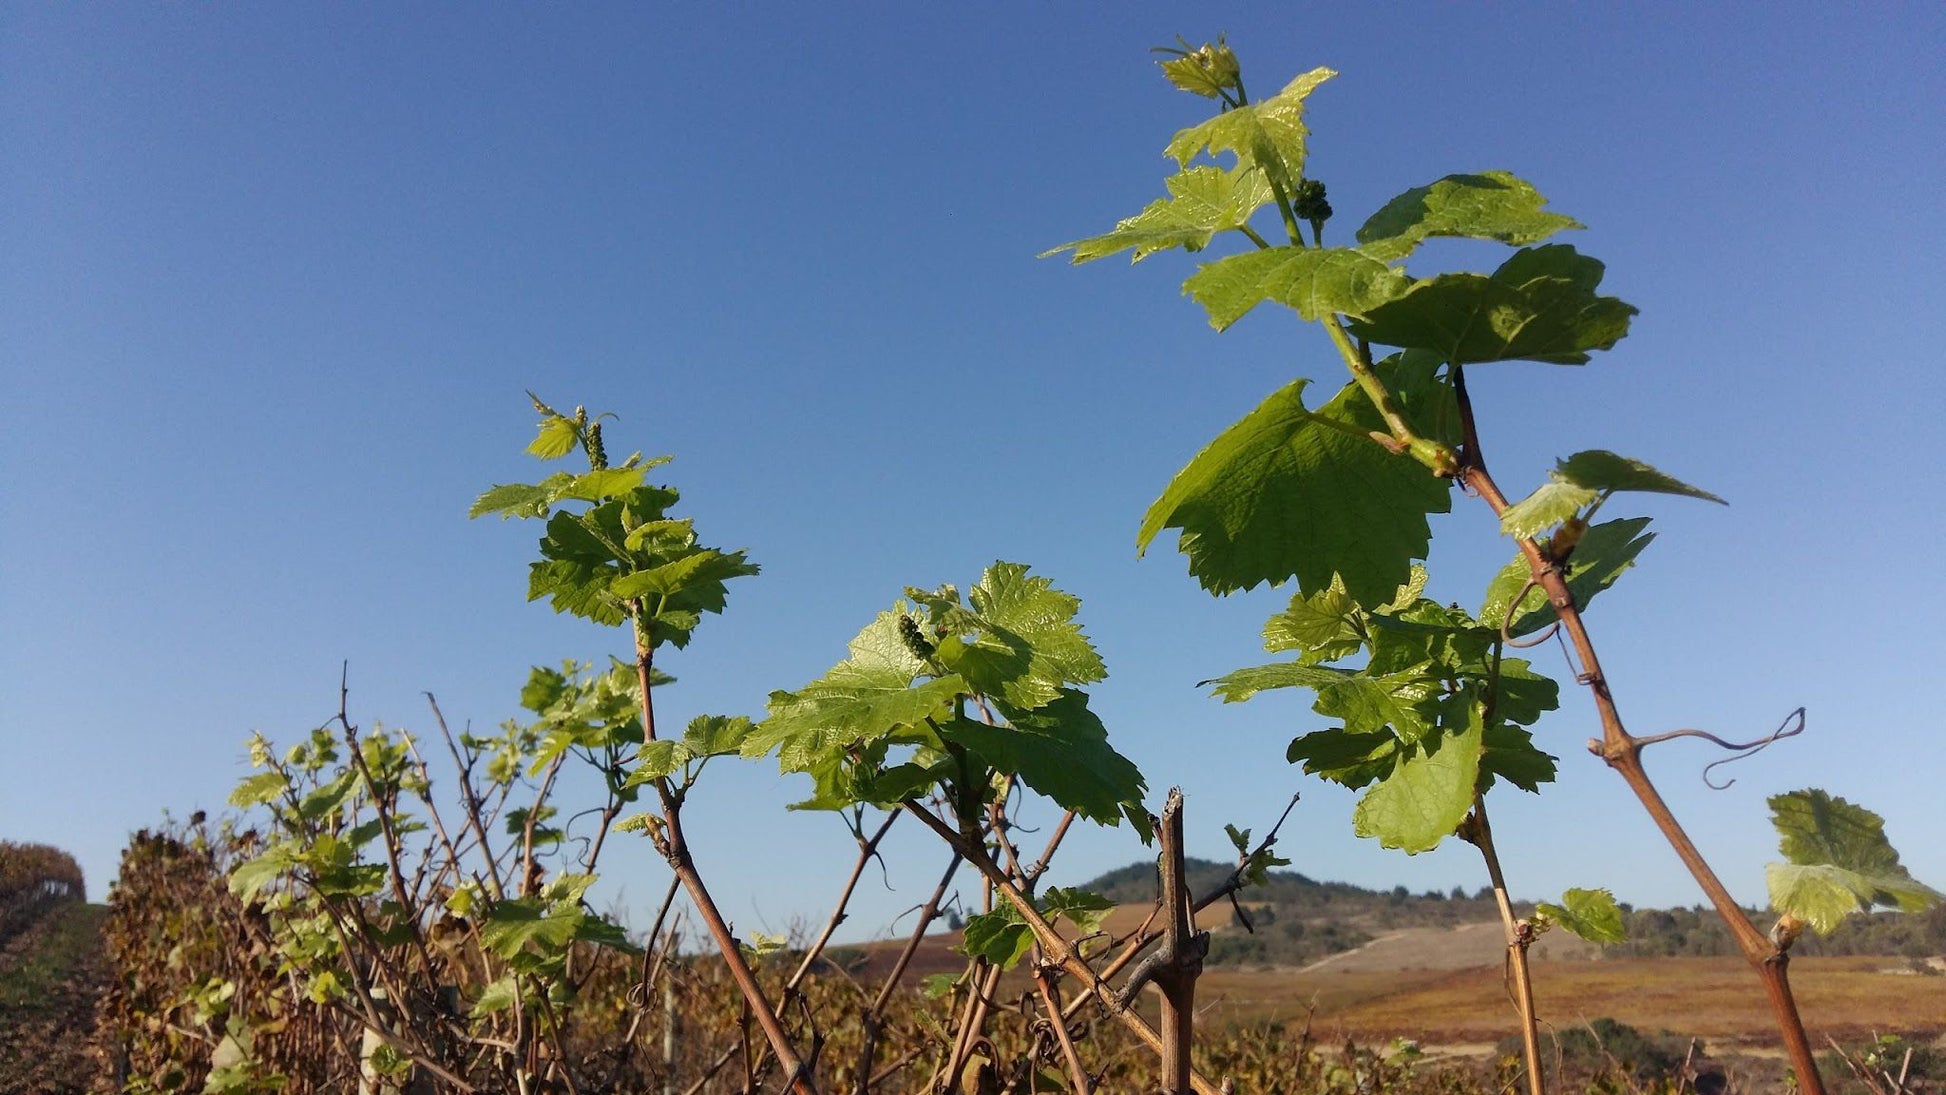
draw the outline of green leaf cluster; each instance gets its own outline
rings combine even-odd
[[[540,559],[530,565],[528,599],[547,599],[556,610],[612,626],[632,619],[641,642],[652,650],[664,645],[685,647],[704,613],[722,613],[730,579],[759,573],[742,550],[726,552],[700,545],[692,520],[669,514],[681,497],[674,488],[644,484],[644,473],[669,458],[643,461],[637,453],[619,467],[609,468],[601,443],[599,421],[591,422],[580,407],[573,418],[562,415],[534,399],[545,416],[530,452],[544,460],[566,456],[579,446],[589,459],[590,471],[581,475],[556,474],[537,484],[498,485],[475,501],[470,514],[547,518],[539,548]],[[561,506],[572,501],[586,504],[579,512]]]
[[[1622,942],[1627,934],[1620,908],[1611,891],[1604,889],[1571,888],[1564,892],[1560,904],[1542,902],[1537,904],[1535,920],[1542,928],[1559,927],[1585,940],[1605,944]]]
[[[970,957],[982,958],[1003,968],[1012,968],[1032,949],[1036,941],[1031,928],[1013,904],[1003,901],[991,912],[972,916],[967,921],[960,950]],[[1035,903],[1036,909],[1051,927],[1064,922],[1072,923],[1083,936],[1097,931],[1114,904],[1106,898],[1087,890],[1052,888]]]
[[[1421,596],[1425,572],[1417,570],[1384,604],[1365,609],[1339,580],[1314,593],[1299,592],[1264,628],[1265,645],[1272,653],[1297,652],[1293,660],[1239,670],[1207,683],[1227,702],[1240,702],[1268,689],[1303,687],[1316,693],[1313,710],[1339,725],[1293,739],[1286,756],[1312,774],[1364,792],[1354,814],[1355,832],[1411,853],[1429,850],[1458,829],[1480,795],[1499,778],[1530,792],[1554,778],[1555,758],[1535,747],[1528,727],[1558,704],[1558,686],[1520,659],[1506,656],[1499,634],[1462,610]],[[1361,665],[1330,664],[1363,659]]]
[[[1769,864],[1765,873],[1772,906],[1779,912],[1807,922],[1822,935],[1831,932],[1847,915],[1880,906],[1920,912],[1940,903],[1946,896],[1912,878],[1885,835],[1882,817],[1871,811],[1815,788],[1772,796],[1768,802],[1786,862]]]
[[[740,742],[743,756],[777,753],[782,769],[812,774],[817,792],[802,808],[834,809],[861,803],[889,805],[943,790],[963,818],[971,816],[991,793],[995,778],[1010,776],[1083,816],[1108,825],[1139,807],[1145,783],[1134,765],[1108,745],[1106,730],[1077,687],[1106,677],[1100,657],[1074,618],[1080,602],[1019,563],[995,562],[963,597],[955,586],[913,590],[850,641],[848,658],[797,691],[772,692],[768,717]]]

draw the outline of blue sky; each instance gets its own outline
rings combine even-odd
[[[1649,764],[1737,894],[1757,901],[1774,847],[1763,796],[1815,784],[1879,810],[1916,875],[1946,884],[1938,702],[1942,473],[1941,279],[1946,13],[1936,6],[1292,7],[781,5],[364,8],[15,5],[0,11],[0,460],[0,838],[54,842],[77,853],[99,897],[130,830],[223,802],[255,729],[288,741],[333,714],[340,662],[349,661],[354,720],[429,729],[424,693],[482,728],[510,716],[527,666],[618,651],[617,637],[522,601],[533,527],[463,518],[479,489],[530,475],[526,390],[619,415],[609,446],[677,454],[668,472],[709,543],[744,548],[764,567],[678,656],[665,711],[760,714],[766,693],[814,678],[905,584],[970,583],[996,557],[1027,562],[1076,595],[1111,671],[1094,704],[1155,789],[1186,788],[1193,853],[1224,856],[1223,822],[1262,828],[1302,788],[1281,849],[1309,875],[1418,890],[1483,883],[1464,846],[1408,859],[1350,835],[1350,799],[1283,764],[1287,740],[1321,724],[1296,694],[1223,707],[1194,682],[1261,659],[1256,629],[1286,593],[1206,598],[1166,548],[1138,561],[1132,539],[1141,511],[1196,448],[1294,374],[1340,380],[1321,334],[1267,308],[1219,337],[1179,290],[1189,259],[1071,267],[1035,253],[1107,227],[1160,194],[1163,143],[1205,109],[1160,80],[1147,47],[1227,31],[1258,90],[1322,63],[1343,73],[1311,98],[1312,174],[1329,183],[1340,239],[1386,198],[1454,171],[1513,170],[1590,228],[1571,242],[1609,262],[1607,288],[1642,308],[1632,337],[1585,369],[1505,364],[1471,378],[1494,471],[1519,494],[1569,451],[1610,447],[1719,492],[1731,507],[1649,498],[1662,537],[1589,621],[1630,726],[1756,736],[1805,704],[1811,732],[1739,767],[1727,792],[1703,787],[1701,746],[1664,745]],[[1500,795],[1494,820],[1514,889],[1531,897],[1600,884],[1637,903],[1693,903],[1699,895],[1616,778],[1583,752],[1593,708],[1573,694],[1539,732],[1564,769],[1545,796]],[[690,810],[699,859],[740,927],[774,931],[821,912],[850,854],[835,820],[781,812],[804,788],[766,764],[718,764]],[[1469,604],[1510,552],[1477,502],[1435,526],[1435,595]],[[945,858],[917,829],[900,834],[850,928],[871,935],[922,898]],[[1125,829],[1072,837],[1053,878],[1065,885],[1147,854]],[[609,895],[638,909],[667,879],[646,847],[626,845],[609,862]],[[1491,265],[1495,246],[1429,247],[1432,263]]]

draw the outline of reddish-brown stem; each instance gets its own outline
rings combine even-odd
[[[1162,897],[1167,913],[1165,940],[1153,978],[1163,997],[1159,1019],[1163,1079],[1165,1095],[1189,1095],[1191,1086],[1195,982],[1201,970],[1205,940],[1195,933],[1183,854],[1183,799],[1179,789],[1170,789],[1156,833],[1160,850]]]
[[[662,807],[662,829],[652,834],[659,851],[669,863],[697,911],[784,1074],[786,1082],[797,1095],[816,1095],[815,1085],[770,1002],[744,958],[740,946],[695,866],[682,828],[680,800],[664,777],[653,781]],[[641,627],[636,627],[636,667],[645,741],[656,740],[652,685],[652,649]]]
[[[865,1079],[871,1074],[884,1011],[937,913],[951,882],[963,860],[956,851],[934,890],[920,911],[917,924],[886,977],[872,1003],[862,1016],[863,1036],[857,1073],[860,1082],[854,1088],[854,1095],[863,1095],[869,1085]]]
[[[1561,569],[1532,538],[1516,538],[1533,580],[1547,595],[1580,665],[1579,681],[1589,688],[1602,729],[1602,738],[1590,748],[1621,775],[1662,834],[1706,894],[1743,953],[1759,973],[1797,1076],[1801,1095],[1824,1095],[1823,1083],[1788,983],[1788,954],[1777,947],[1749,920],[1674,816],[1645,771],[1641,761],[1641,741],[1627,733],[1590,636]],[[1510,504],[1486,468],[1480,449],[1462,369],[1454,368],[1454,384],[1466,440],[1459,476],[1461,483],[1500,516]]]
[[[1060,1004],[1057,983],[1046,967],[1037,965],[1033,971],[1040,998],[1050,1026],[1050,1034],[1058,1043],[1072,1083],[1072,1091],[1079,1095],[1089,1095],[1093,1090],[1093,1086],[1072,1039],[1068,1032]]]
[[[912,800],[906,800],[903,806],[983,874],[994,890],[1014,906],[1049,960],[1077,979],[1110,1015],[1126,1027],[1153,1052],[1162,1053],[1162,1038],[1142,1017],[1130,1009],[1054,928],[985,850],[984,846],[969,839]],[[1217,1086],[1192,1071],[1191,1084],[1197,1095],[1221,1095]]]

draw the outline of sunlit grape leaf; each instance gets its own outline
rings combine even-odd
[[[1269,300],[1290,306],[1309,322],[1334,313],[1363,315],[1406,292],[1412,281],[1405,274],[1356,250],[1339,248],[1327,249],[1283,246],[1232,255],[1204,265],[1184,283],[1184,291],[1207,309],[1212,327],[1223,331],[1260,303]]]
[[[1547,200],[1528,182],[1502,170],[1479,173],[1449,175],[1431,184],[1405,191],[1373,214],[1357,232],[1360,249],[1385,262],[1406,258],[1424,239],[1441,236],[1489,239],[1516,246],[1534,244],[1562,230],[1586,227],[1564,215],[1543,211]]]
[[[1138,262],[1156,252],[1179,247],[1191,252],[1201,250],[1216,233],[1246,225],[1254,211],[1270,201],[1273,194],[1263,172],[1246,166],[1227,170],[1207,165],[1188,168],[1164,181],[1171,197],[1156,200],[1138,214],[1120,221],[1110,233],[1064,244],[1041,254],[1040,258],[1071,250],[1075,265],[1132,249],[1132,261]]]
[[[1022,708],[1038,707],[1059,697],[1064,685],[1093,683],[1107,676],[1104,664],[1074,618],[1081,604],[1078,598],[1054,588],[1049,578],[1030,575],[1027,565],[996,561],[966,594],[973,613],[967,621],[980,628],[976,637],[939,656],[977,692],[998,697]]]
[[[1310,665],[1335,660],[1355,652],[1363,645],[1358,623],[1359,608],[1338,580],[1329,588],[1314,594],[1296,593],[1285,611],[1269,618],[1262,631],[1265,648],[1274,653],[1290,650],[1302,651],[1298,664]]]
[[[584,915],[577,911],[564,912],[536,899],[509,898],[496,902],[480,929],[481,944],[490,952],[502,958],[509,958],[533,945],[543,953],[561,950],[575,938]]]
[[[1436,700],[1443,694],[1442,682],[1419,665],[1396,673],[1372,673],[1289,662],[1243,669],[1206,683],[1226,702],[1241,702],[1264,690],[1298,686],[1314,690],[1317,697],[1312,709],[1330,718],[1341,719],[1351,732],[1371,732],[1390,727],[1409,742],[1426,734],[1437,721]]]
[[[1584,610],[1594,596],[1612,586],[1656,536],[1645,531],[1651,520],[1645,517],[1614,520],[1591,526],[1581,537],[1568,563],[1566,581],[1576,604]],[[1479,618],[1485,626],[1498,628],[1532,573],[1524,555],[1518,555],[1490,582]],[[1507,629],[1509,635],[1517,638],[1542,629],[1557,618],[1542,590],[1528,590],[1519,619]]]
[[[1301,591],[1314,594],[1331,588],[1333,574],[1341,577],[1345,591],[1361,604],[1378,605],[1390,600],[1410,577],[1412,561],[1425,556],[1430,537],[1427,515],[1450,508],[1450,486],[1412,459],[1396,456],[1375,442],[1318,423],[1316,418],[1331,418],[1362,430],[1378,429],[1378,415],[1353,384],[1314,413],[1303,406],[1304,380],[1285,386],[1216,438],[1177,475],[1147,513],[1137,536],[1142,551],[1165,527],[1182,530],[1177,547],[1188,556],[1190,572],[1211,592],[1222,594],[1297,577]]]
[[[537,435],[527,448],[528,452],[543,460],[563,457],[574,450],[580,438],[577,423],[573,420],[556,415],[543,420],[539,425]]]
[[[1502,531],[1509,536],[1530,538],[1563,522],[1606,495],[1617,492],[1642,492],[1680,495],[1725,504],[1721,497],[1673,478],[1640,461],[1603,450],[1581,451],[1557,463],[1547,482],[1524,499],[1505,510],[1501,516]]]
[[[826,750],[885,736],[900,728],[949,715],[954,698],[967,689],[964,681],[955,674],[914,683],[932,670],[908,649],[899,635],[899,620],[905,607],[903,603],[879,616],[850,642],[848,658],[797,692],[771,692],[768,715],[743,742],[740,750],[745,757],[761,756],[781,747],[780,764],[787,770],[803,770],[814,757]]]
[[[1451,364],[1527,359],[1563,364],[1585,364],[1590,350],[1608,349],[1625,336],[1636,308],[1616,298],[1596,295],[1604,265],[1562,244],[1520,250],[1490,276],[1473,273],[1445,274],[1418,282],[1402,295],[1371,310],[1349,325],[1354,334],[1378,344],[1430,350]]]
[[[1010,968],[1030,951],[1035,942],[1032,931],[1010,903],[1000,903],[993,912],[974,915],[967,920],[964,930],[962,951],[970,956],[983,958],[1003,968]]]
[[[1395,769],[1366,791],[1355,808],[1353,818],[1356,835],[1378,839],[1381,845],[1414,854],[1431,850],[1454,831],[1472,807],[1480,770],[1483,727],[1476,721],[1460,734],[1428,736],[1418,747],[1402,753]]]
[[[1207,43],[1196,49],[1190,49],[1187,41],[1178,36],[1182,50],[1158,50],[1162,52],[1180,54],[1159,62],[1167,79],[1179,89],[1207,98],[1216,99],[1239,84],[1240,70],[1236,57],[1220,36],[1214,44]]]
[[[1559,927],[1587,941],[1605,944],[1621,942],[1627,937],[1621,911],[1611,891],[1604,889],[1571,888],[1563,892],[1561,904],[1541,902],[1536,904],[1536,919],[1546,924]]]
[[[494,486],[480,495],[469,508],[468,517],[475,518],[492,513],[500,513],[504,517],[535,517],[546,516],[551,506],[553,493],[545,484],[502,484]]]
[[[1206,149],[1212,156],[1226,151],[1236,153],[1239,165],[1256,165],[1289,196],[1304,176],[1306,126],[1302,122],[1304,100],[1319,85],[1337,73],[1322,66],[1296,78],[1274,96],[1223,113],[1175,135],[1165,151],[1183,167]]]
[[[705,715],[694,717],[685,729],[682,740],[685,747],[695,756],[702,757],[734,754],[740,751],[743,743],[756,728],[749,718],[739,716]]]
[[[1040,909],[1050,923],[1063,918],[1074,924],[1083,935],[1097,931],[1109,912],[1114,908],[1114,903],[1099,894],[1076,888],[1057,888],[1048,889],[1039,902]]]
[[[1883,819],[1871,811],[1815,788],[1770,797],[1771,820],[1781,836],[1780,849],[1788,862],[1767,865],[1766,878],[1773,908],[1806,921],[1821,934],[1831,933],[1846,916],[1876,906],[1895,907],[1905,911],[1922,911],[1946,900],[1946,895],[1913,879],[1884,834]]]
[[[288,783],[284,774],[276,769],[255,774],[243,779],[228,797],[230,805],[244,809],[274,801],[281,797]]]
[[[1033,710],[1021,710],[997,701],[996,706],[1010,725],[996,726],[962,718],[940,723],[940,733],[998,771],[1017,775],[1026,785],[1085,818],[1107,826],[1118,826],[1125,805],[1139,804],[1147,785],[1138,768],[1108,744],[1106,727],[1088,708],[1086,694],[1067,688],[1057,700]]]

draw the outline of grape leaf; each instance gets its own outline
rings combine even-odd
[[[1074,618],[1081,604],[1078,598],[1054,588],[1049,578],[1029,575],[1027,565],[996,561],[967,593],[973,612],[965,621],[978,627],[981,633],[950,656],[950,665],[976,692],[997,697],[1022,708],[1034,708],[1059,698],[1063,685],[1091,683],[1106,678],[1106,666]]]
[[[1536,919],[1546,925],[1559,927],[1587,941],[1606,944],[1621,942],[1627,937],[1621,911],[1611,891],[1604,889],[1570,888],[1563,893],[1561,905],[1543,902],[1536,904]]]
[[[1297,664],[1308,665],[1335,660],[1356,652],[1362,645],[1357,605],[1343,588],[1342,582],[1334,579],[1331,587],[1313,594],[1295,593],[1286,611],[1268,618],[1262,631],[1265,648],[1273,654],[1295,649],[1302,652]]]
[[[932,670],[907,648],[899,633],[899,620],[906,606],[902,601],[893,610],[882,613],[849,643],[849,657],[797,692],[771,692],[768,716],[741,743],[742,756],[757,757],[784,746],[779,759],[784,770],[805,770],[815,756],[827,750],[885,736],[898,729],[946,716],[966,684],[955,674],[912,684]]]
[[[1222,332],[1266,299],[1290,306],[1307,322],[1337,313],[1363,315],[1406,292],[1412,283],[1405,274],[1356,250],[1339,248],[1328,249],[1281,246],[1229,256],[1204,265],[1184,283],[1184,291],[1207,309],[1212,327]]]
[[[1538,793],[1540,783],[1554,782],[1558,759],[1534,746],[1532,734],[1524,728],[1503,722],[1496,722],[1484,731],[1481,765],[1481,792],[1489,790],[1495,778],[1501,778],[1529,793]]]
[[[1589,527],[1578,542],[1568,564],[1566,582],[1577,606],[1585,610],[1594,596],[1612,586],[1656,536],[1645,531],[1651,520],[1645,517],[1614,520]],[[1498,629],[1532,573],[1524,555],[1518,555],[1490,582],[1480,614],[1481,623]],[[1519,618],[1506,632],[1513,637],[1521,637],[1542,629],[1557,618],[1542,592],[1529,590]]]
[[[528,452],[543,460],[561,458],[573,451],[580,438],[579,429],[575,421],[558,415],[554,415],[545,419],[539,424],[536,438],[527,447]]]
[[[1302,120],[1305,99],[1316,87],[1337,74],[1333,69],[1319,67],[1294,79],[1276,95],[1222,113],[1198,125],[1177,133],[1165,151],[1183,167],[1206,149],[1212,156],[1227,151],[1235,153],[1240,166],[1255,165],[1289,196],[1304,177],[1306,127]]]
[[[1500,663],[1498,693],[1494,710],[1496,718],[1520,725],[1533,725],[1545,712],[1557,709],[1559,701],[1559,684],[1552,679],[1531,670],[1530,663],[1522,659],[1506,657]]]
[[[1115,904],[1099,894],[1076,888],[1056,888],[1049,889],[1039,903],[1045,918],[1051,923],[1063,917],[1075,925],[1083,935],[1097,931]]]
[[[1788,862],[1767,865],[1766,878],[1773,908],[1808,922],[1820,935],[1832,932],[1847,915],[1879,905],[1919,912],[1945,901],[1946,896],[1912,878],[1884,833],[1882,818],[1871,811],[1815,788],[1770,797],[1771,820],[1781,836],[1780,849]]]
[[[1000,903],[993,912],[974,915],[966,920],[961,951],[969,956],[983,958],[1003,968],[1010,968],[1029,952],[1035,942],[1032,931],[1011,903]]]
[[[1577,515],[1585,507],[1612,493],[1624,491],[1680,495],[1726,504],[1719,496],[1675,479],[1645,463],[1600,449],[1579,452],[1557,463],[1545,484],[1501,514],[1502,532],[1509,536],[1530,538]]]
[[[1585,364],[1589,350],[1609,349],[1626,334],[1636,308],[1616,298],[1595,295],[1604,265],[1564,244],[1519,250],[1490,276],[1473,273],[1446,274],[1416,282],[1409,291],[1350,322],[1352,332],[1377,344],[1431,350],[1451,364],[1527,359],[1562,364]]]
[[[1390,727],[1409,742],[1423,736],[1437,723],[1436,701],[1443,692],[1442,681],[1426,672],[1426,666],[1417,666],[1395,673],[1381,674],[1288,662],[1243,669],[1206,683],[1226,702],[1241,702],[1264,690],[1288,687],[1305,687],[1316,691],[1315,712],[1343,721],[1347,729],[1355,733],[1373,732]]]
[[[1042,253],[1043,258],[1069,250],[1076,265],[1132,249],[1132,262],[1138,262],[1156,252],[1180,247],[1188,252],[1200,251],[1216,233],[1245,225],[1253,213],[1273,198],[1265,174],[1255,168],[1239,167],[1228,170],[1207,165],[1188,168],[1165,180],[1170,197],[1156,200],[1138,214],[1118,222],[1112,232],[1064,244]]]
[[[1281,389],[1215,439],[1178,474],[1147,512],[1137,537],[1142,552],[1164,527],[1182,530],[1177,546],[1189,559],[1189,569],[1207,591],[1222,594],[1297,577],[1301,591],[1314,594],[1331,588],[1334,573],[1356,602],[1373,605],[1389,601],[1410,577],[1412,561],[1425,555],[1430,538],[1427,514],[1448,510],[1450,486],[1415,461],[1395,456],[1374,442],[1319,424],[1326,417],[1363,430],[1378,429],[1381,421],[1362,393],[1350,384],[1315,413],[1303,407],[1301,378]]]
[[[749,718],[738,716],[703,715],[693,718],[684,731],[682,743],[694,756],[703,757],[737,754],[743,743],[756,728]]]
[[[1482,749],[1482,728],[1477,720],[1461,733],[1430,737],[1417,749],[1403,753],[1392,772],[1366,791],[1354,810],[1354,831],[1358,836],[1378,838],[1382,847],[1402,849],[1410,855],[1431,850],[1454,831],[1472,807],[1480,770]]]
[[[1301,765],[1306,772],[1356,790],[1389,773],[1395,768],[1400,742],[1390,731],[1359,733],[1334,728],[1303,735],[1293,740],[1287,749],[1287,762]]]
[[[1226,90],[1239,86],[1240,70],[1235,55],[1220,36],[1216,42],[1191,50],[1187,41],[1178,36],[1182,49],[1163,49],[1158,51],[1176,55],[1159,63],[1167,79],[1179,89],[1210,99],[1220,98]]]
[[[1405,258],[1425,239],[1440,236],[1488,239],[1516,246],[1535,244],[1561,230],[1586,227],[1568,216],[1543,211],[1546,201],[1530,183],[1502,170],[1481,173],[1449,175],[1429,185],[1413,188],[1392,199],[1361,226],[1356,236],[1364,252],[1387,262]]]
[[[940,734],[1000,772],[1014,774],[1029,787],[1089,820],[1111,827],[1118,825],[1126,806],[1139,806],[1146,783],[1138,768],[1108,744],[1106,727],[1088,708],[1086,694],[1065,688],[1059,699],[1033,710],[1021,710],[996,700],[995,705],[1010,725],[996,726],[961,718],[940,723]]]
[[[546,484],[499,484],[482,493],[469,508],[468,517],[475,518],[492,513],[499,513],[504,517],[539,517],[548,515],[553,498],[553,492]]]

